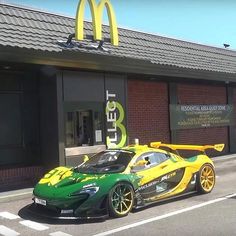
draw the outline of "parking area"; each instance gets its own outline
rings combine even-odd
[[[5,201],[0,202],[0,235],[9,236],[22,235],[26,236],[31,235],[74,236],[79,235],[88,236],[97,235],[95,236],[116,235],[158,235],[196,235],[234,235],[236,228],[235,222],[236,220],[236,176],[235,172],[236,164],[236,158],[233,156],[226,158],[218,158],[214,161],[216,166],[217,182],[214,190],[210,194],[202,195],[193,194],[169,201],[158,203],[144,209],[132,212],[126,217],[117,219],[113,218],[97,221],[55,221],[40,218],[36,218],[26,213],[27,206],[32,203],[30,192],[28,188],[29,193],[24,196],[18,196],[24,199],[16,198],[11,199],[7,199],[7,195],[5,195]],[[3,201],[3,193],[1,196]]]

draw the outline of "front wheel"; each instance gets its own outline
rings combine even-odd
[[[109,193],[109,211],[111,216],[118,217],[122,217],[127,215],[131,210],[133,206],[134,202],[134,193],[133,189],[131,185],[127,183],[118,183],[113,187]]]
[[[210,193],[214,187],[215,183],[215,171],[213,166],[209,164],[204,164],[201,168],[198,175],[197,180],[197,189],[199,193]]]

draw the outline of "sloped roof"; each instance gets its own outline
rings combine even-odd
[[[119,29],[119,44],[118,48],[105,41],[104,46],[108,51],[91,48],[91,40],[86,40],[81,43],[85,46],[81,47],[75,46],[71,48],[65,48],[58,42],[66,42],[69,35],[74,33],[75,19],[68,17],[58,15],[12,5],[0,4],[0,48],[14,48],[31,49],[42,52],[55,53],[61,53],[66,51],[73,52],[110,56],[118,58],[126,58],[140,60],[144,61],[148,64],[174,67],[212,72],[216,72],[236,74],[236,51],[220,48],[207,46],[198,44],[140,32],[126,29]],[[85,30],[85,35],[93,35],[92,30],[92,26],[90,22],[85,22],[84,26]],[[103,26],[103,34],[105,38],[109,38],[109,26]]]

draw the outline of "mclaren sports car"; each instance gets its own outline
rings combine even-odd
[[[52,170],[43,177],[34,188],[33,195],[33,202],[32,206],[38,213],[48,217],[76,219],[89,218],[106,216],[121,217],[126,216],[132,209],[146,206],[160,200],[166,199],[189,192],[210,193],[214,187],[215,183],[215,169],[212,161],[205,153],[205,149],[214,149],[218,151],[222,151],[225,144],[207,145],[203,146],[164,144],[160,142],[153,142],[148,145],[133,145],[118,149],[109,149],[96,154],[89,158],[86,156],[82,164],[74,167],[58,167]],[[186,158],[178,154],[179,150],[191,150],[198,151],[197,155]]]

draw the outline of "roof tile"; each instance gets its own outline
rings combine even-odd
[[[54,52],[61,52],[66,50],[82,52],[126,58],[130,58],[144,60],[152,64],[169,65],[184,68],[219,72],[230,73],[236,73],[236,51],[229,50],[213,47],[198,44],[160,36],[119,28],[119,38],[120,42],[119,47],[115,47],[105,41],[104,45],[110,52],[106,52],[101,50],[91,50],[91,41],[86,39],[83,42],[84,47],[64,48],[57,42],[61,40],[66,42],[69,34],[74,33],[75,19],[30,9],[21,8],[21,7],[4,4],[0,4],[0,46],[7,46],[32,49],[36,50]],[[84,34],[92,37],[92,27],[91,23],[85,21],[84,26]],[[103,26],[103,34],[104,38],[110,38],[109,30],[109,26]]]

